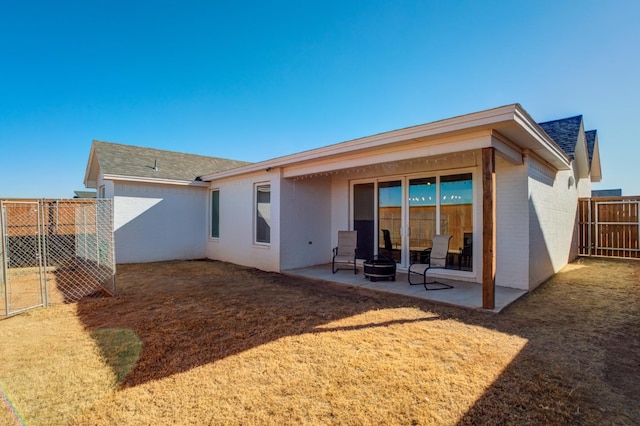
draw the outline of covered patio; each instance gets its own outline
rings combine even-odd
[[[495,305],[493,309],[483,309],[482,284],[468,282],[443,279],[438,280],[454,285],[453,289],[426,291],[423,285],[409,285],[406,272],[398,272],[395,281],[384,279],[373,282],[364,277],[362,266],[359,266],[357,275],[348,270],[341,270],[334,274],[331,270],[331,264],[327,264],[282,271],[284,274],[326,281],[347,286],[363,288],[376,291],[397,294],[426,300],[441,304],[498,313],[528,292],[523,290],[499,286],[495,286]]]

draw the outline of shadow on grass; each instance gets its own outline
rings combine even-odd
[[[404,322],[405,320],[323,329],[326,324],[372,310],[393,307],[415,306],[405,298],[396,299],[376,293],[246,268],[220,262],[197,261],[193,262],[168,262],[149,264],[122,265],[118,269],[119,296],[115,298],[85,299],[78,303],[78,316],[102,349],[103,353],[124,387],[129,387],[156,380],[228,357],[288,336],[331,331],[381,327]],[[430,314],[423,319],[406,319],[407,322],[431,320],[434,315]],[[141,343],[141,352],[136,345],[138,338]]]
[[[169,262],[120,266],[118,271],[119,297],[83,300],[78,305],[78,315],[99,344],[125,388],[168,377],[286,337],[304,334],[387,326],[398,322],[394,321],[333,328],[330,323],[373,310],[416,307],[426,312],[424,318],[405,320],[409,322],[450,319],[526,338],[529,342],[460,420],[460,424],[497,423],[501,424],[544,423],[575,424],[609,422],[633,423],[640,420],[633,390],[622,390],[627,384],[615,380],[615,375],[635,377],[632,370],[620,371],[619,358],[612,350],[616,344],[632,360],[623,364],[633,367],[640,356],[637,337],[626,330],[640,318],[637,308],[638,291],[628,283],[635,276],[622,276],[620,286],[596,281],[612,276],[610,271],[595,272],[603,267],[596,262],[587,262],[590,267],[558,276],[498,315],[435,305],[426,301],[254,270],[220,262]],[[637,264],[624,273],[637,273]],[[622,315],[613,315],[617,306]],[[603,380],[601,371],[609,372]]]

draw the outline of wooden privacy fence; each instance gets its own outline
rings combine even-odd
[[[640,258],[639,236],[640,232],[640,197],[598,197],[596,198],[584,198],[579,200],[578,212],[579,234],[579,254],[586,256],[597,256],[631,258]]]

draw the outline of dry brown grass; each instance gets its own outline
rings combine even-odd
[[[640,262],[585,260],[569,266],[542,287],[498,316],[439,306],[422,301],[262,272],[217,262],[173,262],[120,266],[118,272],[119,296],[42,309],[0,322],[0,384],[29,424],[473,424],[563,423],[568,424],[639,424],[640,386],[637,377],[640,362],[639,303]]]

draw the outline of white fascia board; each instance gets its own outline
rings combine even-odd
[[[559,170],[567,170],[571,169],[571,159],[560,146],[555,143],[546,133],[529,115],[519,104],[514,119],[534,140],[534,146],[526,147],[522,147],[529,149]]]
[[[331,145],[203,176],[201,181],[209,181],[277,168],[285,168],[284,177],[296,176],[301,173],[300,169],[310,170],[306,173],[328,172],[344,166],[347,160],[351,167],[409,158],[405,154],[390,154],[382,159],[376,157],[376,149],[391,147],[392,151],[403,151],[416,140],[424,144],[415,148],[413,156],[429,156],[457,152],[464,150],[494,146],[512,162],[521,163],[518,152],[524,149],[534,150],[549,163],[560,169],[570,169],[570,159],[562,150],[526,112],[518,103],[505,106],[438,121],[379,134]],[[489,131],[494,128],[506,128],[516,129],[516,133],[526,139],[515,144],[514,139],[505,138],[493,140],[487,138],[484,145],[474,143],[472,148],[464,141],[465,133],[472,133],[480,130]],[[448,145],[426,144],[426,140],[449,140]],[[461,146],[455,139],[463,141]],[[458,135],[457,139],[450,136]],[[510,140],[511,144],[504,142]]]
[[[491,146],[495,148],[497,153],[504,159],[508,162],[514,165],[522,165],[524,160],[523,159],[523,150],[515,144],[505,137],[496,131],[491,131]]]
[[[335,156],[308,162],[295,164],[283,168],[282,177],[287,178],[297,177],[311,174],[329,172],[366,166],[374,164],[408,160],[425,157],[433,157],[469,151],[492,146],[491,133],[485,130],[470,134],[427,141],[421,140],[415,140],[410,143],[393,145],[355,152],[347,155]]]
[[[365,149],[369,149],[414,139],[432,137],[458,131],[470,130],[476,127],[488,126],[492,124],[513,120],[514,113],[518,106],[514,104],[493,109],[456,117],[370,136],[306,151],[229,170],[202,176],[201,180],[206,181],[264,170],[270,168],[289,166],[294,164],[317,160],[333,156],[342,155]]]
[[[602,181],[601,161],[600,163],[599,147],[598,138],[596,134],[593,152],[592,156],[590,173],[591,181],[596,183]]]
[[[97,176],[95,180],[90,180],[90,173],[94,160],[97,164],[97,160],[95,156],[95,144],[92,144],[88,161],[85,172],[84,183],[85,187],[90,188],[96,188],[97,182]]]
[[[113,175],[104,175],[103,180],[119,181],[136,182],[140,183],[163,184],[183,186],[207,187],[210,185],[206,182],[168,179],[152,178],[131,176]]]

